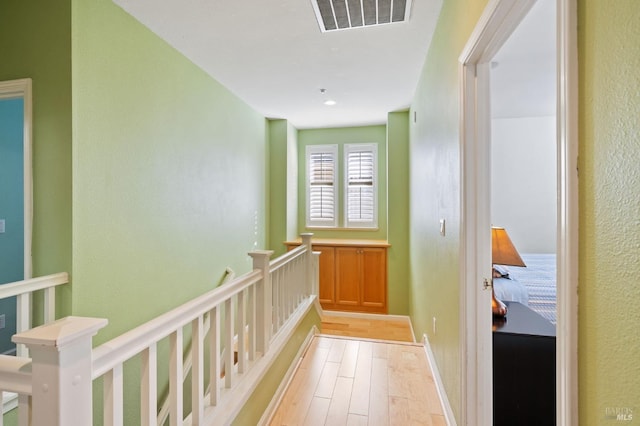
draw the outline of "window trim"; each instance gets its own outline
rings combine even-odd
[[[360,229],[373,230],[378,228],[379,188],[378,187],[378,144],[374,143],[351,143],[344,145],[343,150],[344,174],[344,181],[342,195],[344,202],[344,228],[349,229]],[[349,164],[348,159],[351,152],[372,152],[373,156],[372,163],[373,170],[372,183],[373,205],[373,218],[369,221],[350,221],[348,212],[349,210]]]
[[[306,174],[305,179],[306,195],[305,206],[306,228],[337,228],[339,223],[338,212],[339,212],[338,205],[340,201],[340,188],[338,187],[339,177],[339,152],[337,144],[325,144],[321,145],[307,145],[305,155],[305,166]],[[334,193],[333,220],[315,220],[311,218],[311,179],[310,175],[311,169],[311,155],[317,153],[332,153],[334,161],[334,170],[333,183]]]

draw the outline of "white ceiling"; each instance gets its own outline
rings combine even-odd
[[[491,81],[491,98],[492,118],[503,118],[547,116],[555,115],[556,103],[556,0],[538,0],[521,23],[492,60]]]
[[[309,0],[113,0],[120,6],[263,115],[270,118],[286,118],[297,128],[339,127],[386,123],[388,112],[408,108],[414,94],[443,0],[413,0],[409,22],[322,33]],[[322,103],[329,97],[338,103],[328,107]],[[322,88],[326,89],[326,95],[319,93]]]

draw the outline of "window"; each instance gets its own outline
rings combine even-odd
[[[358,144],[344,144],[343,158],[339,158],[338,145],[309,145],[306,149],[306,170],[307,174],[306,187],[307,194],[306,217],[306,226],[311,228],[318,227],[337,228],[340,222],[346,228],[377,228],[377,144],[360,143]],[[344,182],[338,185],[338,168],[344,167]],[[344,212],[343,218],[339,220],[338,211]],[[337,207],[341,201],[340,211]]]
[[[306,147],[307,179],[307,227],[337,227],[338,222],[337,215],[337,154],[338,152],[337,145],[315,145]]]
[[[348,144],[344,146],[345,170],[345,226],[349,228],[372,228],[377,227],[377,187],[376,182],[377,166],[377,146],[373,144]]]

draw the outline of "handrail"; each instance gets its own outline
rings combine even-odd
[[[31,358],[4,355],[0,355],[0,375],[3,379],[1,389],[2,391],[13,392],[20,394],[31,395],[32,393]]]
[[[270,261],[270,271],[273,272],[277,270],[285,264],[292,261],[292,260],[305,254],[307,250],[306,246],[301,245],[297,247],[282,255],[277,258]]]
[[[137,356],[141,356],[140,375],[140,422],[146,425],[158,424],[158,344],[168,338],[169,346],[168,406],[171,424],[226,424],[234,418],[277,357],[284,350],[287,341],[317,300],[313,291],[317,286],[317,255],[311,251],[311,235],[304,234],[304,246],[289,252],[271,262],[271,250],[255,250],[249,253],[253,260],[253,270],[128,331],[93,349],[91,341],[96,332],[107,324],[107,319],[68,317],[14,335],[13,341],[27,346],[34,357],[0,357],[0,389],[18,393],[19,421],[56,426],[92,423],[92,380],[103,378],[103,420],[105,425],[122,425],[125,389],[123,370],[127,362]],[[24,294],[4,292],[29,301],[35,289],[45,289],[45,300],[55,293],[55,286],[69,280],[66,273],[37,279],[19,283]],[[190,326],[191,349],[187,356],[191,365],[191,412],[184,419],[184,356],[185,328]],[[34,392],[45,382],[46,392]]]
[[[27,293],[45,289],[56,286],[68,283],[69,281],[69,274],[65,272],[63,272],[45,276],[18,281],[0,285],[0,299],[2,299]]]
[[[186,325],[199,316],[209,311],[211,307],[221,303],[255,283],[261,279],[261,271],[253,270],[211,291],[145,323],[95,348],[93,352],[93,379],[100,377],[118,365],[128,360],[145,349],[167,336],[176,330]]]

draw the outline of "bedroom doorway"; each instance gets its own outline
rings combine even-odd
[[[495,265],[492,271],[494,295],[509,307],[506,317],[492,317],[493,425],[500,426],[509,425],[524,412],[530,413],[523,425],[553,424],[556,414],[555,389],[556,292],[557,190],[556,92],[556,0],[537,0],[491,60],[489,69],[490,129],[490,175],[491,225],[503,228],[512,242],[516,259],[505,258],[506,251],[492,255],[492,263],[505,265]],[[517,382],[508,372],[519,371]],[[491,234],[497,236],[504,235],[496,230]]]
[[[492,320],[490,307],[491,281],[491,239],[490,235],[492,186],[491,151],[491,66],[501,48],[535,5],[537,0],[492,0],[487,6],[460,57],[462,101],[461,145],[462,159],[462,202],[461,287],[461,325],[464,337],[463,343],[462,424],[489,425],[493,423]],[[556,159],[554,166],[557,178],[556,192],[557,210],[555,219],[557,270],[556,397],[556,424],[577,424],[577,260],[577,141],[576,137],[577,115],[577,53],[576,0],[553,0],[557,15],[557,63],[555,77],[557,83],[555,121],[557,128],[555,141]],[[532,55],[532,51],[525,49],[521,53],[526,58]]]
[[[31,106],[31,79],[24,79],[0,82],[0,285],[30,278],[32,273],[31,250],[32,220]],[[0,300],[0,355],[16,355],[16,347],[11,341],[11,337],[15,332],[19,321],[29,321],[20,314],[29,311],[17,305],[15,296]],[[26,299],[21,303],[27,303]]]

